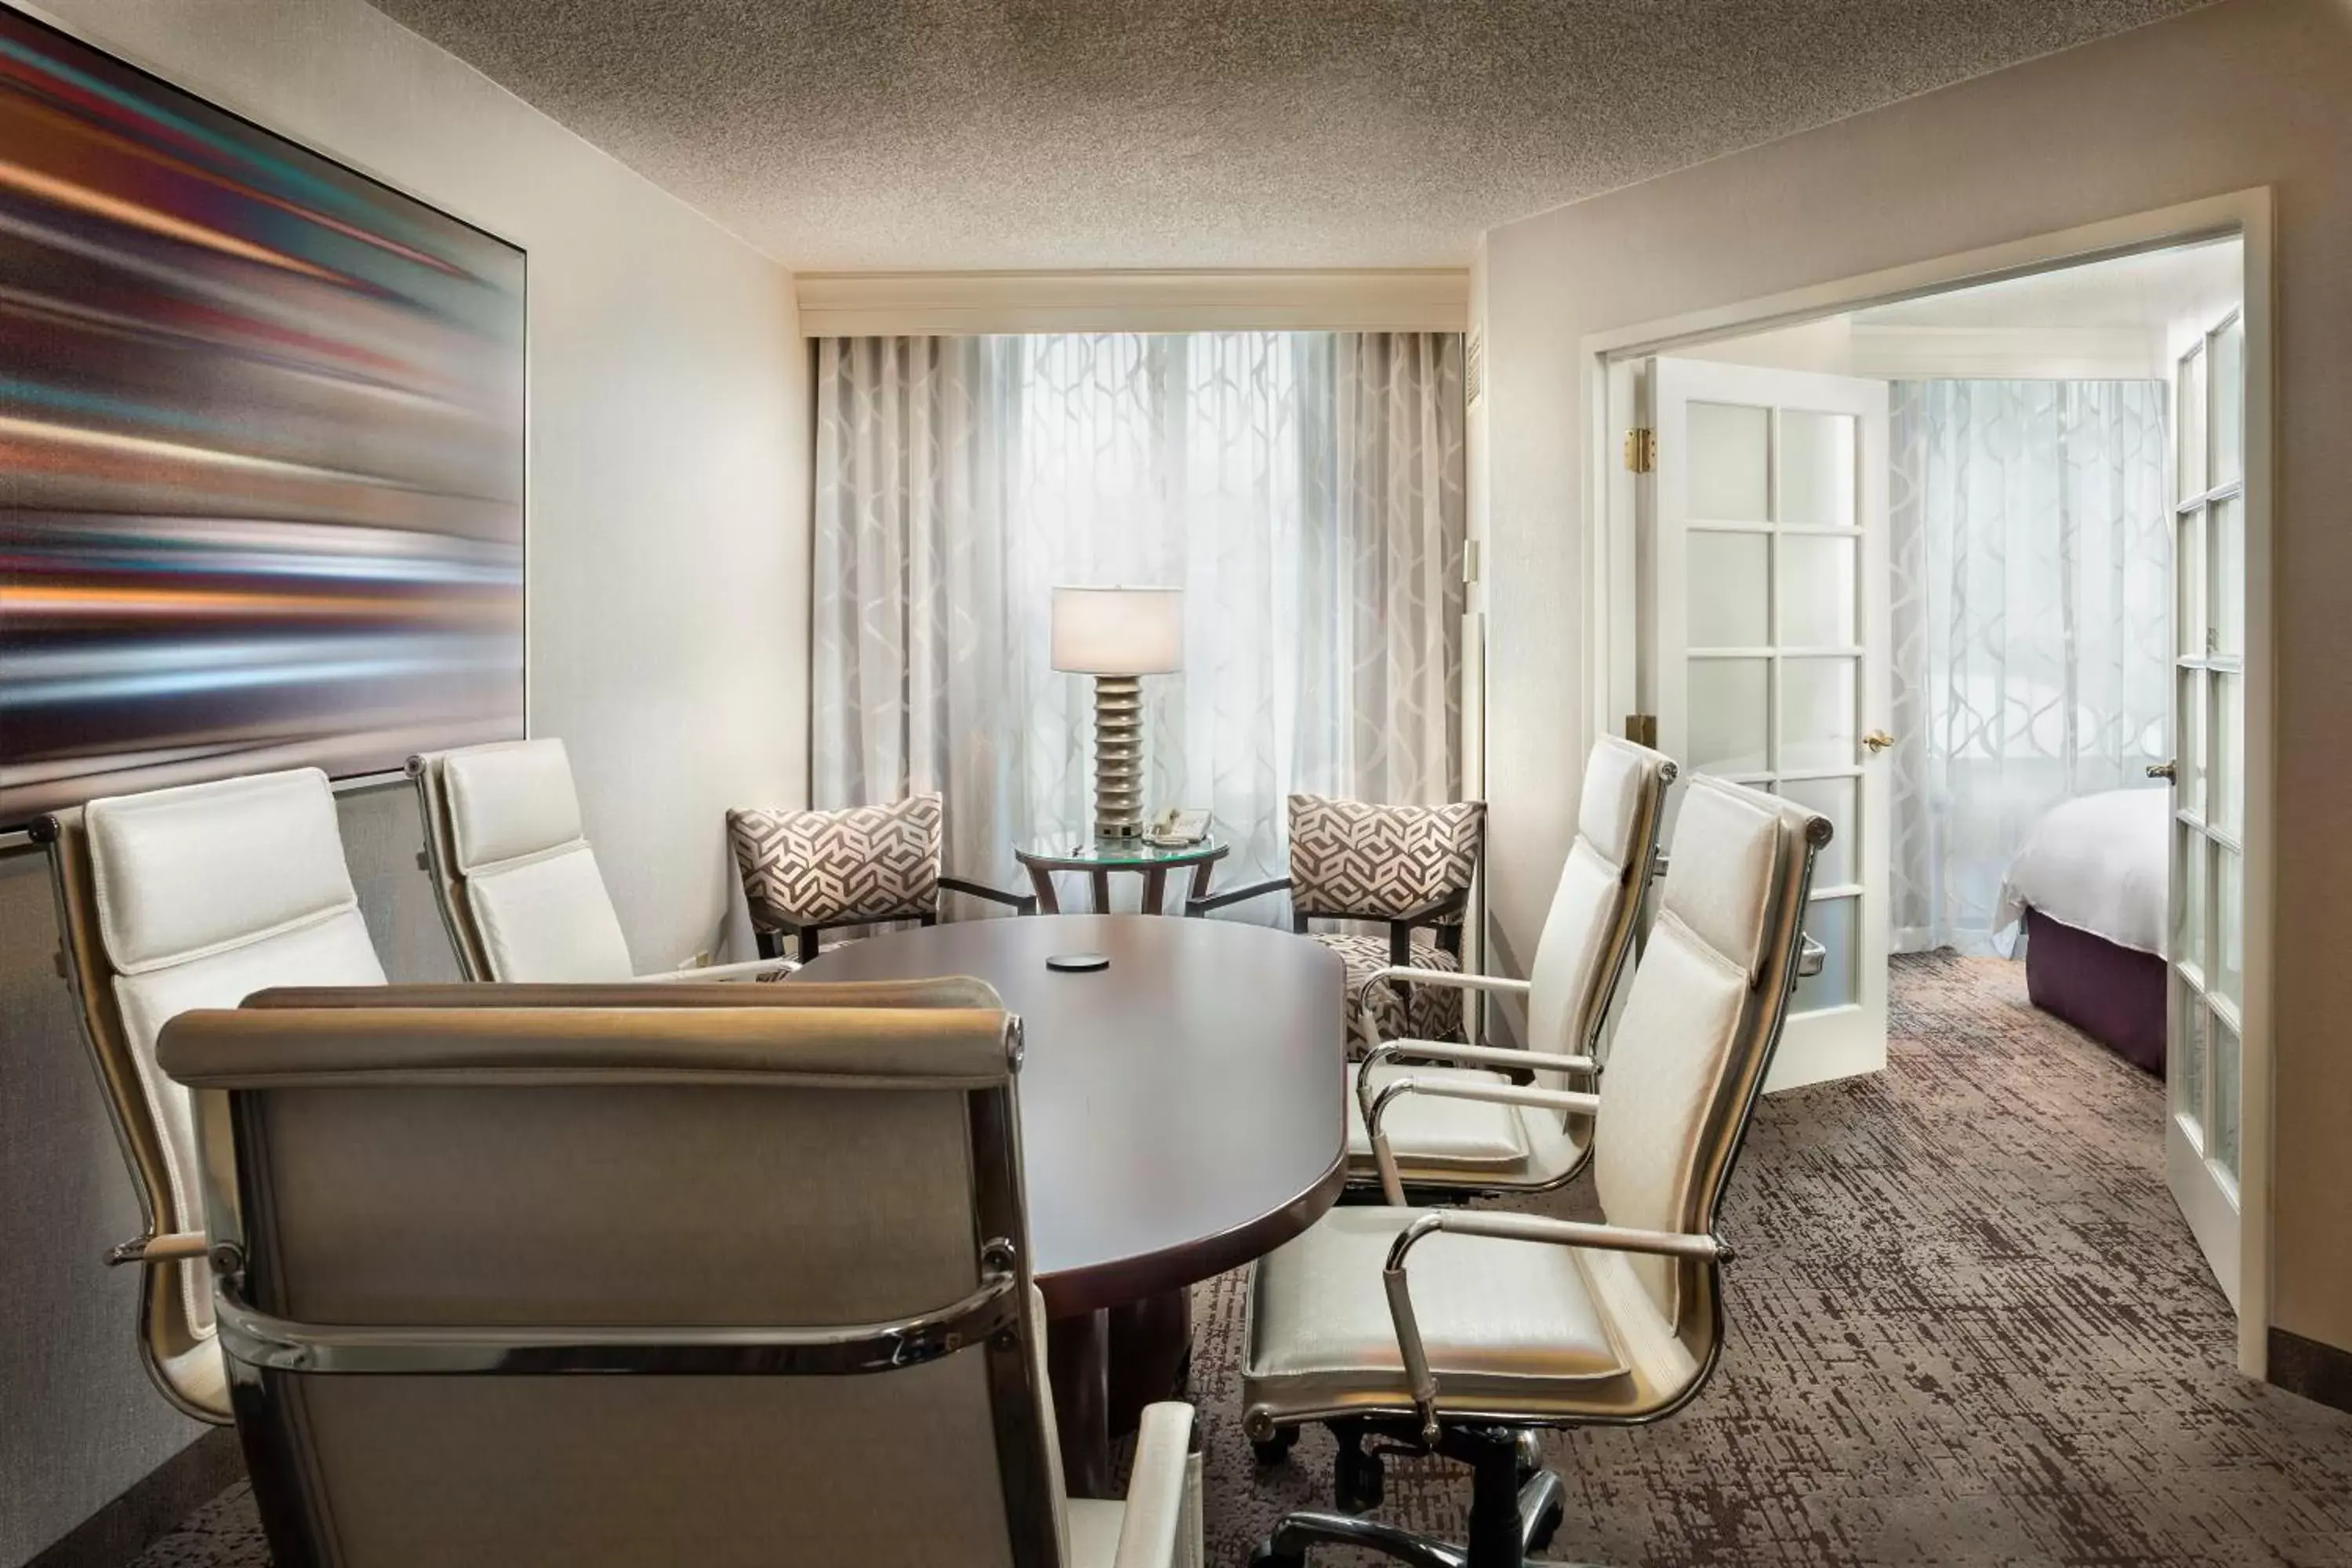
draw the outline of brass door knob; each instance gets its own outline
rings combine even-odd
[[[2161,763],[2147,765],[2145,771],[2147,777],[2173,781],[2177,775],[2176,763],[2172,761],[2168,760]]]
[[[1895,737],[1883,730],[1872,730],[1862,738],[1862,744],[1874,755],[1896,744]]]

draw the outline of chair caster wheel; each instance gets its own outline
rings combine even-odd
[[[1272,1540],[1268,1539],[1255,1549],[1249,1557],[1249,1568],[1306,1568],[1306,1558],[1301,1554],[1292,1554],[1278,1551]]]
[[[1255,1461],[1262,1467],[1284,1463],[1298,1440],[1299,1429],[1296,1427],[1277,1428],[1273,1437],[1263,1440],[1252,1439],[1251,1447]]]
[[[1550,1545],[1564,1519],[1564,1504],[1555,1502],[1546,1508],[1527,1537],[1527,1551],[1531,1553],[1543,1552]]]
[[[1523,1429],[1517,1436],[1516,1469],[1518,1482],[1523,1485],[1544,1468],[1544,1456],[1539,1435],[1534,1429]]]
[[[1343,1443],[1338,1450],[1335,1465],[1334,1504],[1339,1511],[1353,1515],[1363,1515],[1380,1505],[1384,1497],[1384,1468],[1379,1456],[1350,1444]]]

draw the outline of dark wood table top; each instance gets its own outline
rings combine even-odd
[[[853,981],[962,974],[987,980],[1024,1023],[1026,1049],[1018,1086],[1030,1223],[1038,1283],[1055,1317],[1118,1305],[1207,1279],[1274,1249],[1328,1210],[1345,1181],[1343,966],[1330,950],[1290,932],[1235,922],[1123,915],[1063,915],[984,920],[884,934],[832,950],[796,973],[808,980]],[[1076,951],[1109,954],[1110,968],[1092,974],[1048,972],[1045,957]]]

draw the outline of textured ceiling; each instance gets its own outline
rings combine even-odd
[[[441,45],[788,264],[803,270],[1454,266],[1466,263],[1483,228],[2195,6],[2200,0],[374,0],[380,9]]]

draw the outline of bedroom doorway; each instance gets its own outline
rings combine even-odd
[[[1831,950],[1832,987],[1800,994],[1769,1090],[1877,1070],[1886,1060],[1887,955],[1954,952],[2001,970],[2034,1006],[2148,1074],[2147,1148],[2240,1323],[2240,1365],[2260,1374],[2266,1292],[2266,945],[2267,826],[2248,804],[2267,797],[2267,660],[2246,636],[2253,595],[2267,595],[2261,502],[2267,353],[2250,269],[2267,271],[2266,205],[2256,222],[2140,223],[2131,237],[1951,263],[1589,343],[1611,472],[1596,477],[1593,597],[1606,653],[1601,710],[1686,763],[1818,804],[1838,826],[1838,873],[1818,886],[1807,930]]]

